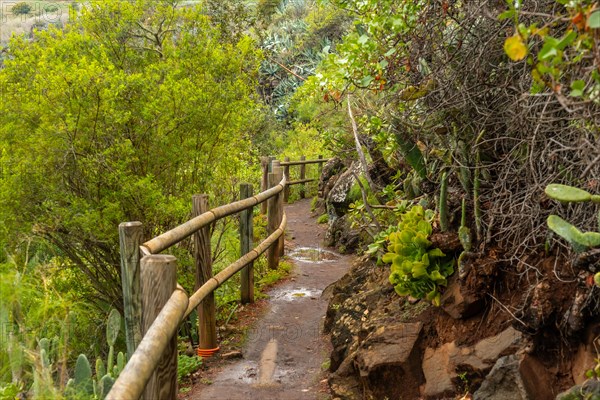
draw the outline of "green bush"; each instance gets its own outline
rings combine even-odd
[[[11,10],[13,14],[18,15],[26,15],[30,13],[32,9],[30,4],[26,2],[21,2],[14,5]]]
[[[44,6],[44,12],[47,13],[56,13],[60,10],[60,6],[56,4],[48,4]]]
[[[391,273],[389,279],[394,286],[396,291],[399,295],[410,295],[417,298],[424,298],[439,306],[440,302],[440,286],[446,286],[448,277],[454,272],[454,259],[447,257],[440,249],[431,247],[431,242],[427,239],[432,232],[431,221],[434,215],[431,210],[425,211],[420,205],[416,205],[400,217],[400,221],[397,232],[393,232],[389,234],[388,252],[381,258],[384,262],[391,263]]]

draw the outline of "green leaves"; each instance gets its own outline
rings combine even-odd
[[[531,92],[536,94],[548,89],[560,95],[565,87],[570,87],[569,96],[571,101],[586,100],[596,101],[600,87],[597,58],[592,57],[593,49],[597,48],[597,37],[593,30],[600,28],[600,10],[596,10],[594,2],[580,2],[561,0],[555,1],[563,6],[555,9],[551,20],[532,22],[529,26],[519,22],[520,9],[510,2],[507,2],[508,10],[500,15],[499,19],[513,18],[517,33],[506,40],[504,47],[506,53],[514,62],[527,58],[528,64],[532,66],[531,72],[533,80]]]
[[[572,97],[579,97],[583,96],[585,87],[585,81],[581,80],[576,80],[571,83],[571,90],[569,94]]]
[[[440,297],[438,286],[443,286],[447,284],[446,278],[454,272],[454,260],[446,258],[445,254],[438,248],[430,248],[431,244],[427,237],[432,233],[431,222],[426,218],[426,213],[421,206],[416,205],[400,217],[400,221],[398,225],[398,231],[389,234],[388,252],[382,258],[383,262],[391,264],[391,273],[389,279],[394,286],[396,291],[399,295],[411,295],[418,298],[426,298],[438,306]]]

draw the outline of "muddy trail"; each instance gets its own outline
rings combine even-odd
[[[327,287],[339,279],[350,267],[353,261],[351,256],[342,256],[322,247],[326,226],[317,224],[310,211],[310,200],[306,199],[286,206],[288,225],[286,233],[286,253],[295,265],[289,280],[268,292],[269,301],[264,314],[249,330],[247,341],[242,350],[243,358],[224,366],[214,379],[212,384],[194,392],[189,398],[195,400],[220,399],[294,399],[321,399],[329,397],[320,381],[323,376],[323,365],[329,358],[328,338],[321,333],[327,305],[327,296],[322,293]]]

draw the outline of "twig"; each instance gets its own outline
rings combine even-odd
[[[529,328],[529,327],[527,324],[517,317],[505,306],[497,299],[490,293],[487,294],[494,300],[508,313],[517,321],[523,325],[524,327]]]

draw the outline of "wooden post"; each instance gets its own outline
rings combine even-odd
[[[302,180],[306,179],[306,165],[301,163],[300,168],[300,180]],[[302,183],[300,187],[299,198],[304,199],[305,197],[305,191],[306,187],[305,183]],[[300,161],[305,161],[306,159],[306,155],[305,157],[304,155],[300,157]]]
[[[268,173],[269,173],[273,172],[272,168],[273,166],[273,162],[276,161],[275,158],[276,157],[270,156],[268,158]],[[279,163],[279,161],[276,162]]]
[[[268,204],[268,213],[267,230],[269,234],[273,233],[279,226],[278,215],[279,195],[271,197],[267,202]],[[279,261],[279,253],[278,244],[277,242],[269,247],[267,254],[268,267],[273,270],[277,269]],[[279,181],[275,173],[272,172],[268,174],[269,182],[269,188],[276,186]]]
[[[197,290],[213,276],[212,269],[212,256],[210,239],[210,226],[206,226],[193,235],[194,245],[195,271],[195,290]],[[210,293],[197,308],[198,316],[199,349],[213,349],[217,348],[215,306],[214,293]],[[208,196],[204,194],[193,196],[193,218],[209,210],[208,209]]]
[[[268,185],[269,184],[268,180],[269,168],[270,164],[269,157],[261,157],[261,169],[262,173],[261,184],[261,193],[269,188]],[[261,205],[260,211],[262,215],[267,215],[267,202],[263,202]]]
[[[275,230],[279,226],[282,220],[284,211],[284,193],[280,192],[278,196],[276,196],[278,204],[276,210],[277,214],[276,219],[276,225]],[[280,257],[284,255],[284,234],[279,238],[279,242],[277,247],[279,256]],[[274,174],[275,172],[277,182],[281,181],[283,177],[283,169],[280,167],[274,167]]]
[[[289,200],[290,190],[290,185],[286,183],[283,194],[283,200],[286,204]],[[289,165],[285,165],[283,169],[283,174],[286,178],[286,182],[290,183],[290,167]],[[289,163],[290,159],[290,158],[285,156],[284,161]]]
[[[241,247],[240,258],[249,252],[253,246],[253,209],[251,208],[240,212],[240,249]],[[244,304],[254,302],[254,273],[253,262],[250,262],[241,272],[241,302]],[[240,185],[240,199],[245,199],[253,196],[253,186],[250,184],[244,183]]]
[[[140,289],[140,254],[139,247],[143,239],[143,224],[140,222],[127,222],[119,224],[119,231],[122,287],[123,293],[126,341],[128,358],[131,357],[142,339],[142,309]]]
[[[175,257],[170,255],[151,255],[142,258],[140,277],[143,309],[142,322],[143,334],[146,333],[177,287],[177,262]],[[177,335],[174,335],[168,344],[158,363],[155,371],[150,378],[145,388],[143,398],[147,400],[162,399],[176,400],[177,394]]]

